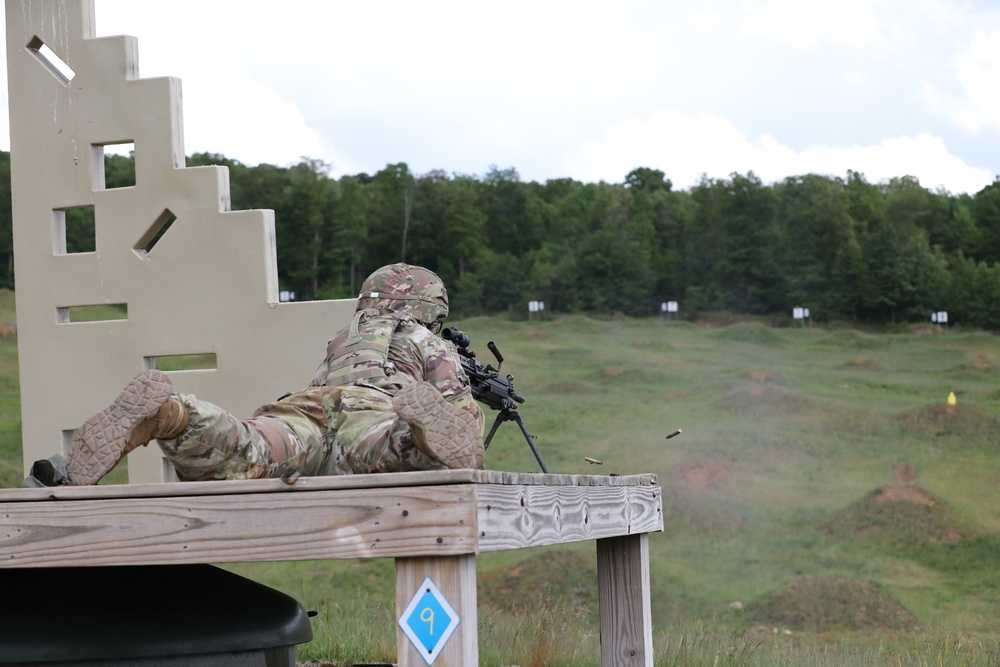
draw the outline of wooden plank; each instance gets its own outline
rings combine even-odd
[[[476,564],[474,555],[440,557],[400,558],[396,560],[397,659],[399,667],[425,667],[428,663],[400,627],[399,620],[426,577],[430,577],[448,603],[457,614],[460,620],[453,633],[432,663],[437,667],[467,667],[479,664],[478,641]],[[443,631],[446,621],[440,618],[433,618],[435,632]],[[423,629],[432,629],[425,625]]]
[[[652,629],[650,591],[648,534],[642,534],[599,539],[597,547],[600,611],[601,667],[653,667]]]
[[[124,498],[171,497],[217,495],[306,492],[324,490],[380,488],[474,483],[483,479],[483,471],[467,469],[374,474],[310,477],[300,477],[291,485],[280,479],[270,479],[107,485],[36,488],[0,489],[0,502],[27,502],[31,501]]]
[[[324,490],[301,494],[258,494],[172,498],[119,499],[33,503],[0,503],[0,567],[205,563],[468,554],[476,549],[476,515],[474,487],[452,485],[385,489]]]
[[[644,474],[617,477],[590,475],[549,475],[541,473],[508,473],[497,471],[460,469],[446,470],[316,477],[301,477],[290,485],[279,479],[141,484],[0,489],[0,503],[122,498],[173,497],[217,495],[305,492],[321,490],[379,488],[476,483],[485,484],[540,486],[559,485],[582,486],[643,486],[656,485],[656,475]]]
[[[657,484],[657,478],[655,474],[647,473],[631,475],[575,475],[494,471],[479,471],[482,476],[477,482],[484,483],[506,485],[524,485],[528,486],[543,485],[596,486],[628,486],[637,485],[648,486]]]
[[[479,530],[478,539],[480,552],[503,550],[658,531],[663,529],[661,492],[659,486],[581,487],[476,485]]]

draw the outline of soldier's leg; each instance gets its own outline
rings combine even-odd
[[[392,404],[392,397],[375,389],[349,386],[345,388],[330,406],[330,416],[331,432],[336,443],[342,449],[345,466],[355,474],[411,471],[416,470],[441,469],[447,467],[421,452],[412,441],[409,426],[398,418]]]
[[[155,439],[183,480],[238,479],[280,475],[290,469],[302,468],[303,474],[316,474],[308,468],[321,469],[328,449],[322,396],[305,396],[303,401],[278,404],[268,415],[258,413],[252,420],[241,421],[223,409],[190,395],[172,394],[172,381],[166,373],[153,368],[134,377],[112,404],[86,421],[74,438],[68,458],[68,469],[71,479],[78,484],[95,484],[132,450]]]
[[[160,447],[183,480],[244,479],[281,476],[294,471],[304,475],[326,474],[326,463],[330,450],[323,407],[322,390],[310,390],[261,407],[251,419],[239,420],[225,410],[187,394],[176,395],[190,413],[190,424],[177,438],[158,440]]]
[[[336,445],[341,448],[344,465],[355,473],[394,472],[482,466],[483,454],[481,412],[468,410],[446,403],[437,390],[427,383],[419,383],[422,387],[414,394],[412,389],[394,397],[371,387],[345,387],[328,402],[328,418]],[[439,428],[435,424],[452,425]]]

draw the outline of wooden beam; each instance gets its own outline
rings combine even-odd
[[[24,503],[0,503],[0,567],[248,562],[260,561],[459,554],[472,553],[476,547],[476,514],[471,485],[334,490],[295,494],[260,494]]]
[[[414,623],[425,637],[437,637],[447,626],[447,621],[437,608],[424,604],[417,605],[404,619],[404,614],[414,597],[423,595],[428,591],[420,587],[429,577],[458,617],[459,623],[432,662],[437,667],[467,667],[479,664],[478,643],[477,590],[475,555],[462,556],[403,558],[396,559],[396,583],[397,651],[398,667],[425,667],[430,664],[422,653],[428,649],[416,647],[404,631],[402,625],[409,622]]]
[[[484,552],[547,545],[663,530],[662,501],[659,486],[520,486],[476,485],[475,490],[479,512],[478,550]]]
[[[598,581],[600,612],[601,667],[653,667],[652,627],[650,594],[648,534],[643,534],[605,538],[597,541]]]
[[[512,486],[572,486],[591,487],[656,486],[656,476],[651,474],[620,476],[574,475],[548,475],[540,473],[516,473],[484,470],[459,469],[312,477],[300,477],[292,484],[276,479],[131,484],[0,489],[0,503],[123,498],[172,497],[213,495],[239,495],[269,493],[299,493],[327,490],[443,485],[473,483],[485,485]]]

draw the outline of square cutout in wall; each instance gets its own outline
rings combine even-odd
[[[132,187],[136,186],[135,161],[135,145],[133,141],[123,141],[92,145],[93,190],[99,190],[114,189],[126,187]]]
[[[86,205],[53,210],[52,223],[52,232],[53,253],[58,255],[67,254],[88,253],[96,251],[96,237],[95,214],[93,205]]]

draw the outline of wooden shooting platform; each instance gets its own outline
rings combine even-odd
[[[434,581],[461,621],[433,664],[460,667],[478,664],[476,561],[477,553],[596,540],[600,608],[601,666],[653,665],[647,533],[663,530],[661,492],[654,475],[610,476],[561,475],[465,470],[299,478],[293,485],[278,479],[0,490],[0,566],[7,568],[212,563],[383,557],[395,559],[397,619],[428,576]],[[403,667],[428,664],[402,630],[397,628],[398,664]]]

